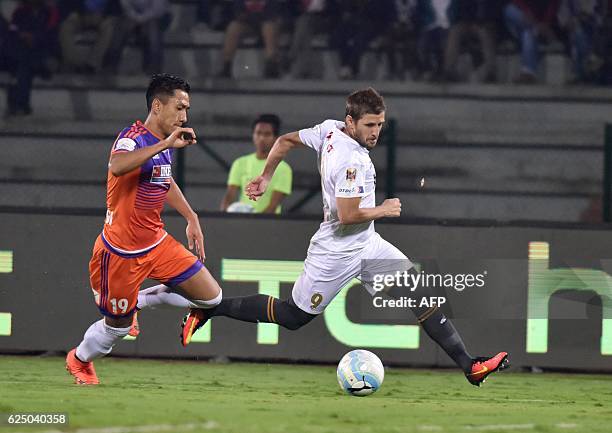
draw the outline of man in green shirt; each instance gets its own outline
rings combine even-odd
[[[232,165],[229,173],[226,192],[221,203],[221,210],[226,211],[231,204],[237,201],[251,206],[256,213],[273,213],[280,214],[282,200],[292,192],[292,169],[286,162],[282,161],[271,180],[266,193],[256,202],[249,200],[244,191],[247,184],[261,173],[265,165],[267,157],[279,134],[280,126],[280,118],[273,114],[262,114],[253,121],[252,128],[252,138],[256,151],[235,160]]]

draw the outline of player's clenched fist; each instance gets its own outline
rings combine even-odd
[[[401,201],[397,198],[393,198],[391,199],[387,199],[383,202],[381,206],[385,209],[385,217],[399,217],[401,213]]]
[[[186,128],[180,127],[173,131],[171,135],[167,137],[166,141],[168,145],[168,148],[182,148],[189,145],[196,143],[196,137],[195,133],[193,129],[188,127]]]

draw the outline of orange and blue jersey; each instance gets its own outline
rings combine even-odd
[[[161,217],[166,197],[172,182],[172,163],[173,149],[167,149],[153,157],[137,168],[121,176],[114,176],[109,169],[107,180],[107,213],[102,236],[104,243],[110,251],[124,257],[133,257],[143,255],[162,242],[167,235]],[[114,143],[111,154],[133,151],[157,144],[160,140],[139,121],[121,131]]]
[[[136,309],[139,289],[146,278],[152,278],[172,287],[179,285],[197,273],[203,266],[197,257],[165,231],[161,215],[167,195],[172,183],[171,165],[173,153],[172,148],[156,154],[139,167],[121,176],[114,176],[109,169],[107,181],[107,214],[103,231],[95,242],[89,266],[91,286],[95,295],[96,302],[102,314],[114,317],[130,316]],[[121,131],[114,143],[111,153],[128,152],[154,145],[161,141],[139,121]]]

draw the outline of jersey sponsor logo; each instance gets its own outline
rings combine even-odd
[[[115,145],[115,150],[120,150],[133,151],[136,147],[136,142],[130,138],[124,137],[117,141]]]
[[[364,187],[362,186],[358,186],[357,188],[357,192],[360,193],[364,193]]]
[[[354,187],[350,187],[352,188],[340,188],[338,189],[338,193],[342,193],[349,194],[354,193],[358,190]]]
[[[346,180],[348,181],[352,181],[356,180],[357,170],[354,168],[348,168],[346,174]]]
[[[163,184],[167,184],[171,183],[172,172],[171,171],[171,166],[169,163],[164,165],[157,165],[153,166],[152,170],[152,174],[150,182],[153,183]]]

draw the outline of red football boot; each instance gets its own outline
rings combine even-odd
[[[472,366],[471,373],[466,373],[467,380],[472,384],[476,386],[480,386],[490,374],[508,368],[510,365],[507,352],[501,352],[491,358],[481,357],[475,358],[474,362]]]
[[[209,320],[205,313],[203,309],[190,309],[189,313],[184,317],[181,327],[182,327],[182,331],[180,337],[182,346],[187,346],[191,341],[193,334],[205,324]]]

